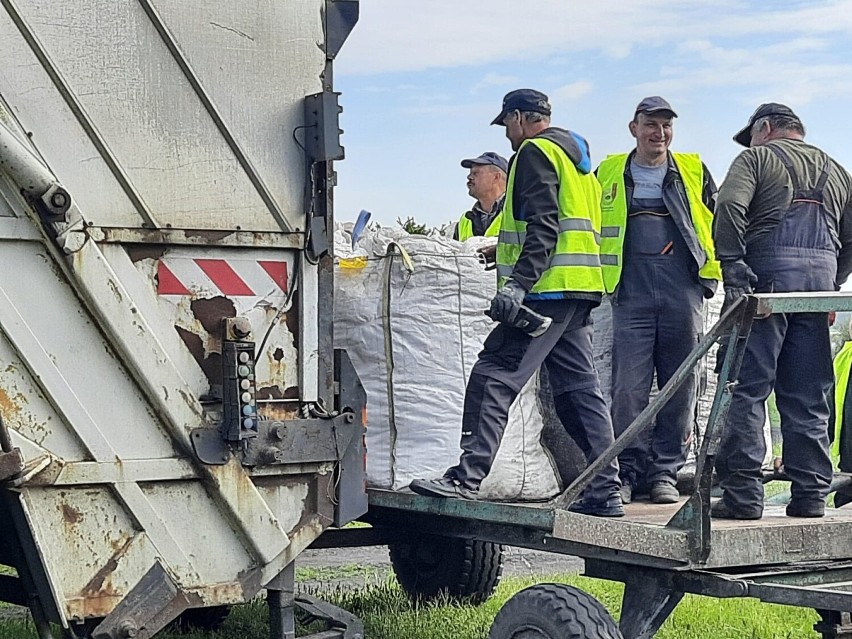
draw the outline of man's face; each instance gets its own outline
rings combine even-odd
[[[637,141],[637,149],[640,155],[647,157],[657,157],[667,152],[673,138],[673,119],[671,114],[667,112],[652,114],[639,113],[635,121],[629,123],[629,128],[631,133]]]
[[[524,140],[525,137],[522,125],[520,112],[514,111],[506,116],[503,121],[505,128],[505,134],[511,145],[513,151],[517,151]]]
[[[470,196],[474,198],[478,201],[492,189],[497,179],[497,171],[500,171],[495,166],[488,165],[473,164],[469,170],[467,181],[468,192]]]

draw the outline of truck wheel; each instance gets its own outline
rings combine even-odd
[[[624,639],[615,622],[604,607],[593,597],[577,588],[560,584],[539,584],[520,591],[509,600],[498,613],[489,632],[488,639]]]
[[[429,601],[441,595],[475,604],[481,603],[490,597],[499,583],[503,567],[503,546],[489,542],[438,536],[423,535],[404,542],[393,542],[389,544],[389,553],[394,572],[401,587],[412,600]]]

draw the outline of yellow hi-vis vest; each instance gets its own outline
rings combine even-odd
[[[841,429],[843,421],[843,414],[846,394],[848,387],[850,375],[850,369],[852,369],[852,341],[847,341],[835,357],[833,362],[835,381],[834,399],[835,401],[835,430],[833,439],[830,450],[832,459],[836,462],[839,457],[839,452]]]
[[[458,240],[463,242],[474,236],[473,223],[466,213],[460,217],[457,227]],[[501,225],[502,212],[499,212],[494,218],[484,233],[484,237],[494,237],[498,236]]]
[[[597,176],[602,192],[601,208],[602,212],[601,257],[606,293],[612,293],[619,283],[623,266],[623,254],[628,212],[624,174],[629,153],[608,156],[599,166]],[[702,162],[697,154],[673,153],[673,157],[684,185],[693,225],[699,242],[705,253],[707,260],[699,270],[699,277],[711,280],[721,280],[721,265],[716,259],[712,235],[713,214],[702,200],[704,178]]]
[[[539,148],[554,166],[559,180],[558,203],[559,234],[548,267],[532,288],[531,293],[582,292],[603,292],[603,282],[599,254],[601,220],[600,209],[600,188],[594,176],[580,174],[567,154],[554,142],[541,138],[532,138],[524,141],[519,150],[529,143]],[[515,172],[517,163],[513,163],[509,176],[496,255],[498,286],[502,287],[510,276],[519,257],[526,237],[527,222],[515,219],[513,211],[513,196]]]

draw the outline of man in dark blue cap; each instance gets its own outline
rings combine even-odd
[[[489,473],[507,422],[509,409],[523,386],[544,363],[548,368],[556,410],[566,430],[575,440],[591,464],[613,443],[612,426],[593,360],[591,310],[600,303],[603,285],[599,255],[600,215],[600,188],[592,172],[587,141],[576,133],[550,126],[551,107],[546,94],[525,88],[505,95],[501,112],[491,124],[503,126],[515,153],[509,164],[509,180],[497,248],[498,290],[488,314],[499,323],[488,337],[468,380],[463,415],[460,461],[439,479],[412,481],[411,490],[428,496],[475,498],[482,479]],[[624,514],[620,498],[617,461],[613,460],[589,483],[581,499],[570,506],[573,511],[591,515],[616,517]],[[529,310],[550,319],[549,327],[537,337],[526,331]]]
[[[748,148],[735,159],[718,194],[714,227],[715,246],[721,264],[727,305],[752,292],[836,291],[852,271],[852,177],[822,150],[805,142],[805,128],[798,116],[786,105],[766,102],[755,111],[733,140]],[[766,399],[774,389],[781,420],[784,468],[791,481],[791,500],[785,511],[791,517],[822,517],[832,475],[832,466],[829,456],[829,398],[833,380],[828,314],[824,313],[773,314],[753,323],[715,464],[724,496],[711,507],[711,517],[729,519],[759,519],[763,512],[763,487],[760,468],[765,454],[763,431]]]
[[[455,229],[454,238],[461,241],[477,236],[497,237],[500,226],[500,214],[503,208],[508,170],[508,160],[494,152],[486,152],[475,158],[461,160],[461,166],[469,170],[467,180],[468,194],[476,200],[473,208],[462,215]]]
[[[606,291],[611,294],[613,326],[611,407],[615,435],[622,434],[647,406],[655,372],[660,389],[668,382],[699,341],[703,328],[703,302],[714,294],[721,276],[710,233],[717,186],[698,154],[670,152],[676,114],[670,104],[660,96],[650,96],[640,101],[628,126],[637,146],[631,152],[608,156],[596,171],[603,192],[601,253]],[[686,461],[693,426],[698,387],[696,371],[691,371],[682,387],[660,411],[650,433],[638,436],[619,456],[623,502],[629,503],[637,492],[648,492],[653,503],[673,503],[678,501],[677,474]]]

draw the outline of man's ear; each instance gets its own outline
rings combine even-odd
[[[633,120],[628,123],[628,128],[630,132],[632,137],[636,138],[637,137],[637,133],[636,133],[638,125],[637,121]]]

